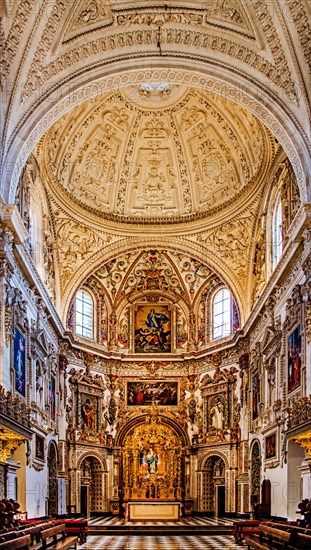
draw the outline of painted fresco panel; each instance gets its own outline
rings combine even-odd
[[[135,312],[135,352],[152,354],[157,353],[171,353],[171,313],[168,306],[151,305],[140,305]]]
[[[271,434],[265,438],[265,459],[269,459],[277,457],[276,456],[276,433]]]
[[[153,402],[157,405],[166,406],[173,406],[178,404],[178,383],[170,381],[141,381],[137,382],[132,381],[127,383],[127,405],[131,406],[136,405],[141,406],[148,405],[150,406]]]

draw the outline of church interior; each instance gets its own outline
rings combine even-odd
[[[129,522],[164,521],[177,522],[182,518],[267,518],[298,522],[304,501],[311,516],[311,275],[310,102],[311,16],[308,0],[134,0],[1,0],[1,142],[0,247],[0,501],[18,502],[20,519],[51,517],[120,518]]]

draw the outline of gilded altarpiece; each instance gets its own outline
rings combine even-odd
[[[125,438],[122,450],[123,502],[136,501],[182,501],[182,468],[183,446],[180,438],[173,428],[161,422],[155,408],[153,408],[145,423],[134,427]]]

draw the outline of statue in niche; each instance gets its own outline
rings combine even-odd
[[[223,461],[220,459],[214,463],[214,476],[218,477],[222,477],[223,475]]]
[[[87,429],[94,431],[95,429],[95,408],[94,403],[89,399],[91,398],[87,398],[85,402],[83,404],[81,409],[82,411],[82,417],[84,425]]]
[[[159,459],[157,454],[155,453],[154,452],[152,448],[149,449],[149,450],[146,458],[148,467],[148,473],[151,474],[155,474],[157,471],[158,459]]]
[[[211,427],[217,430],[223,430],[224,424],[224,407],[222,402],[219,398],[211,408],[210,410],[211,418]]]
[[[36,364],[36,401],[39,406],[42,407],[43,401],[43,382],[41,366],[40,365],[38,361]]]

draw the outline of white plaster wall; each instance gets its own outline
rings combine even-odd
[[[309,466],[310,465],[305,462],[303,462],[301,470],[302,482],[302,499],[311,499],[311,474]]]
[[[287,505],[288,501],[287,492],[287,467],[279,467],[272,469],[267,469],[265,472],[265,479],[270,480],[271,484],[271,515],[273,516],[285,518],[287,517]]]
[[[297,520],[300,516],[296,513],[298,509],[298,504],[302,498],[302,481],[300,469],[302,462],[304,461],[305,453],[304,449],[292,441],[288,441],[288,481],[286,490],[287,498],[287,515],[289,520]]]
[[[43,470],[38,472],[32,468],[27,467],[26,472],[27,485],[26,486],[26,508],[28,512],[28,518],[34,518],[43,516],[47,515],[47,500],[46,500],[48,488],[47,478],[48,474],[47,466],[45,466]]]

